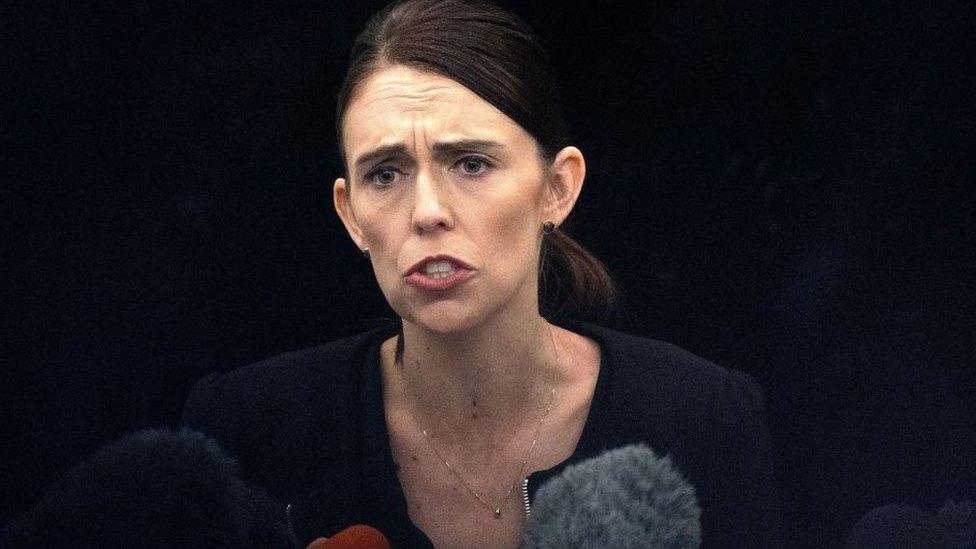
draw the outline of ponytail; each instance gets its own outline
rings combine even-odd
[[[606,324],[614,318],[620,303],[620,291],[603,263],[562,230],[558,228],[543,240],[539,271],[540,313],[544,316],[566,316],[598,324]]]

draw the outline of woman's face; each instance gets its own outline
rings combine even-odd
[[[335,207],[356,245],[370,250],[370,258],[378,284],[394,311],[406,320],[437,332],[461,330],[479,324],[503,310],[537,313],[537,273],[543,221],[550,220],[558,225],[568,214],[579,192],[585,170],[581,153],[572,146],[562,150],[551,164],[542,160],[535,139],[511,119],[466,88],[441,75],[397,65],[376,72],[358,86],[346,111],[342,131],[349,179],[337,179],[334,186]],[[430,260],[441,255],[446,261]]]

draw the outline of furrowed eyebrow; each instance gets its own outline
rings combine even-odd
[[[384,158],[402,155],[407,153],[407,148],[403,143],[399,144],[384,146],[362,154],[356,159],[355,166],[360,169],[365,165],[370,164]]]
[[[465,151],[495,152],[503,149],[503,144],[494,141],[469,139],[456,141],[436,143],[433,147],[434,152],[440,155]]]
[[[501,143],[489,140],[466,139],[456,141],[435,143],[432,148],[435,153],[442,156],[463,151],[497,152],[504,148]],[[360,155],[355,162],[355,167],[360,168],[384,158],[408,154],[408,150],[405,144],[400,143],[381,147]]]

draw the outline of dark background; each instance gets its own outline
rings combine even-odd
[[[676,343],[707,358],[754,374],[765,389],[787,524],[799,546],[836,546],[859,516],[882,503],[905,502],[936,510],[948,497],[976,499],[976,345],[974,224],[972,1],[895,8],[888,2],[791,2],[775,7],[756,2],[722,0],[629,4],[588,2],[571,9],[559,1],[508,3],[542,35],[554,57],[573,140],[587,155],[589,176],[569,230],[606,262],[624,290],[630,319],[615,328]],[[175,423],[192,380],[207,373],[361,331],[389,312],[368,267],[332,212],[330,187],[339,167],[331,130],[334,100],[352,38],[380,2],[343,1],[269,7],[247,2],[188,3],[146,0],[120,3],[25,1],[2,16],[2,286],[2,414],[0,418],[0,521],[27,507],[75,462],[129,430]]]

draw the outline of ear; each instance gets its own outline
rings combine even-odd
[[[360,227],[354,216],[351,206],[349,192],[347,188],[347,181],[343,178],[337,178],[334,183],[333,190],[333,199],[335,209],[351,238],[360,250],[364,249],[367,245],[364,238]]]
[[[540,221],[550,220],[557,226],[561,225],[571,212],[580,194],[585,176],[585,161],[581,152],[577,147],[567,146],[558,152],[548,170],[546,195],[544,198],[543,217]]]

